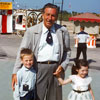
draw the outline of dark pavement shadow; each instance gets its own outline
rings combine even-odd
[[[92,59],[88,59],[89,68],[91,69],[100,70],[100,66],[99,68],[97,65],[91,63],[96,63],[96,61]],[[72,68],[73,64],[75,64],[76,60],[75,62],[75,58],[71,58],[70,61],[69,66],[71,66]]]
[[[100,48],[100,43],[96,43],[96,47],[99,48]]]
[[[88,63],[90,64],[94,62],[95,64],[96,62],[96,61],[92,59],[88,59]]]
[[[100,39],[97,39],[96,42],[96,47],[99,48],[100,46]]]
[[[74,61],[75,59],[76,58],[71,58],[70,61]]]
[[[0,54],[0,59],[6,59],[4,58],[9,57],[5,54]]]
[[[93,62],[97,62],[96,61],[92,59],[88,59],[88,62],[89,64]],[[75,58],[71,58],[70,61],[74,61],[75,63]]]
[[[1,47],[0,49],[0,59],[5,59],[3,58],[7,57],[7,55],[4,51],[4,49],[3,51]]]

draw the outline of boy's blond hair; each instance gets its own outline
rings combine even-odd
[[[29,55],[35,56],[34,55],[31,49],[25,48],[23,48],[20,53],[20,59],[22,60],[24,56]]]

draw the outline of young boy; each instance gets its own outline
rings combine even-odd
[[[21,69],[17,72],[17,84],[15,84],[14,99],[17,100],[34,100],[35,96],[35,90],[36,76],[36,72],[33,67],[34,59],[33,55],[34,56],[31,50],[27,48],[25,48],[21,50],[20,57],[21,61],[23,65]]]

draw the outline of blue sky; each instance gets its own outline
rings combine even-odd
[[[65,10],[69,12],[75,11],[78,12],[92,12],[100,14],[100,0],[63,0],[64,2],[63,6],[63,10]],[[14,0],[15,2],[15,6],[18,8],[30,8],[37,9],[42,8],[45,4],[49,2],[52,3],[54,1],[55,4],[61,7],[61,4],[62,0]],[[9,2],[13,1],[11,0],[0,0],[0,1],[4,2],[8,1]]]

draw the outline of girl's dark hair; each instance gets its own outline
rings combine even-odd
[[[51,3],[46,3],[48,4],[44,5],[43,9],[43,13],[44,13],[46,8],[55,8],[57,11],[57,15],[59,12],[59,7],[58,6]]]
[[[76,64],[72,66],[72,71],[71,69],[72,76],[74,74],[78,74],[76,70],[79,69],[77,70],[81,69],[81,66],[87,67],[87,65],[89,69],[88,61],[84,60],[85,59],[81,59],[79,60],[78,60],[74,63]]]

